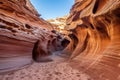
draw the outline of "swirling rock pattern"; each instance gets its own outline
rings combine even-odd
[[[0,73],[12,70],[18,69],[25,66],[29,64],[34,60],[38,60],[40,58],[44,56],[50,55],[52,51],[56,51],[57,50],[62,49],[61,44],[60,45],[62,38],[60,39],[58,38],[59,34],[54,34],[56,33],[51,32],[53,26],[52,25],[41,18],[38,17],[40,16],[38,13],[34,8],[30,2],[29,0],[0,0]],[[39,41],[38,45],[34,43],[38,43],[37,42]],[[39,47],[36,47],[37,46]]]
[[[66,29],[67,29],[73,33],[69,34],[66,40],[63,40],[63,38],[59,34],[54,31],[50,31],[53,29],[53,26],[49,23],[38,17],[40,16],[31,4],[29,0],[0,0],[0,73],[3,72],[9,71],[21,68],[29,64],[34,60],[39,62],[40,61],[44,61],[44,58],[46,58],[48,61],[51,60],[45,57],[48,56],[52,54],[52,52],[59,50],[61,50],[64,48],[60,45],[62,44],[66,48],[61,52],[70,59],[70,64],[72,67],[77,69],[83,72],[88,74],[92,79],[97,80],[120,80],[120,26],[120,0],[75,0],[75,4],[73,6],[71,10],[69,18],[67,20],[67,24]],[[67,47],[68,42],[69,44]],[[67,44],[63,44],[66,43],[67,42]]]
[[[77,38],[73,38],[72,36],[70,43],[64,51],[63,53],[69,52],[66,54],[70,55],[70,59],[72,59],[71,66],[87,73],[94,79],[97,80],[120,80],[120,0],[75,0],[75,3],[72,8],[70,14],[69,18],[67,20],[67,25],[66,29],[67,29],[73,32],[71,35]],[[68,53],[71,52],[72,50],[72,53]]]

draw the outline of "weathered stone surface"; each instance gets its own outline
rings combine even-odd
[[[120,0],[75,0],[75,3],[71,10],[69,18],[67,20],[67,25],[66,29],[70,30],[73,33],[68,35],[67,40],[63,40],[59,34],[53,30],[52,32],[53,26],[49,23],[45,21],[41,18],[39,18],[39,14],[37,12],[28,0],[0,0],[0,73],[17,69],[29,64],[34,60],[39,62],[41,61],[45,62],[46,61],[52,61],[47,56],[51,55],[53,51],[62,50],[65,46],[66,48],[61,52],[65,55],[62,56],[67,56],[67,58],[70,58],[70,65],[74,68],[76,68],[88,74],[92,79],[97,80],[120,80],[120,26]],[[69,44],[67,47],[68,42]],[[61,45],[62,43],[63,47]]]
[[[64,51],[63,53],[69,52],[67,53],[70,55],[70,59],[74,59],[73,60],[70,65],[78,69],[87,73],[95,80],[119,80],[120,78],[120,35],[120,0],[76,0],[76,1],[71,10],[70,15],[67,21],[67,27],[65,28],[73,32],[74,33],[70,34],[77,38],[71,38],[71,42],[70,43]]]
[[[30,64],[32,61],[43,57],[44,56],[39,56],[37,55],[42,55],[46,56],[51,54],[51,52],[58,50],[59,50],[62,48],[60,43],[62,39],[58,39],[58,37],[59,35],[52,32],[51,33],[52,27],[52,25],[41,18],[39,18],[39,14],[37,12],[31,4],[29,0],[0,0],[0,73],[12,70],[18,69],[25,66],[26,65]],[[36,42],[39,41],[39,44],[36,44],[37,45],[39,46],[39,49],[34,47]],[[37,52],[33,51],[37,49],[38,49]]]
[[[65,30],[66,22],[66,21],[68,17],[68,15],[66,15],[62,17],[58,17],[55,19],[48,19],[47,21],[56,26],[53,27],[54,31],[55,29],[58,33],[59,32],[63,34],[67,34],[69,33]]]

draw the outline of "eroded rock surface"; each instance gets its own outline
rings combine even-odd
[[[70,15],[67,21],[67,25],[66,29],[67,29],[73,32],[70,36],[71,37],[71,41],[69,45],[64,51],[63,53],[68,53],[66,54],[70,55],[70,59],[73,59],[73,62],[71,62],[71,66],[87,73],[95,80],[120,80],[120,37],[120,0],[76,0],[75,4],[74,5],[71,10]]]
[[[66,22],[66,21],[68,17],[68,15],[66,15],[62,17],[58,17],[55,19],[48,19],[47,21],[56,26],[53,27],[54,31],[55,29],[58,33],[59,32],[63,34],[67,34],[69,33],[65,30]]]
[[[26,65],[30,64],[33,60],[36,60],[44,56],[50,55],[52,51],[60,50],[62,48],[61,46],[61,42],[62,38],[60,39],[57,37],[61,35],[59,35],[52,32],[51,33],[52,27],[52,25],[41,18],[38,17],[40,16],[38,13],[31,4],[29,0],[0,0],[0,73],[12,70],[18,69],[25,66]],[[40,47],[35,48],[36,45]],[[39,41],[38,45],[34,43],[38,43],[37,42]],[[41,55],[43,56],[40,56]]]
[[[62,50],[65,46],[66,48],[62,51],[63,55],[60,56],[67,56],[67,59],[69,59],[70,65],[74,68],[75,68],[88,75],[89,75],[92,80],[120,80],[120,26],[120,0],[75,0],[75,3],[72,8],[70,14],[69,18],[67,20],[67,25],[66,29],[73,33],[68,35],[67,40],[63,40],[63,39],[56,31],[52,30],[53,26],[49,23],[38,17],[40,16],[28,0],[0,0],[0,73],[13,70],[18,69],[25,66],[25,65],[29,64],[34,60],[39,62],[40,61],[46,61],[43,59],[49,60],[47,61],[52,60],[46,57],[50,55],[55,51],[60,50]],[[84,79],[78,77],[78,79]],[[70,44],[67,46],[68,42]],[[53,68],[55,67],[53,64]],[[62,43],[63,47],[61,45]],[[36,68],[37,69],[40,67]]]

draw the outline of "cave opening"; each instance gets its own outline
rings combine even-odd
[[[75,34],[69,34],[68,36],[71,38],[74,44],[73,45],[73,49],[75,49],[78,44],[78,39]]]
[[[93,8],[93,12],[94,14],[102,9],[102,8],[107,2],[108,1],[110,0],[96,0],[95,4]]]
[[[98,8],[100,0],[96,0],[95,5],[93,9],[93,13],[95,14]]]
[[[37,61],[37,56],[38,58],[39,53],[37,52],[38,46],[39,41],[37,41],[34,45],[32,52],[32,59],[36,61]]]
[[[34,44],[34,46],[32,52],[32,57],[33,61],[38,62],[49,62],[53,60],[47,57],[49,56],[50,54],[51,56],[51,52],[49,50],[45,49],[44,49],[42,45],[39,44],[41,44],[39,40]],[[48,45],[50,43],[48,40]]]
[[[67,47],[70,42],[69,40],[65,39],[61,42],[61,44],[65,49]]]

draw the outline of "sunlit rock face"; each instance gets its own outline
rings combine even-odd
[[[95,80],[120,80],[120,37],[120,0],[76,0],[76,1],[71,10],[69,18],[67,20],[67,25],[66,29],[67,29],[73,32],[73,33],[69,35],[71,39],[70,42],[70,43],[64,51],[63,53],[67,53],[73,61],[71,62],[71,66],[87,73]]]
[[[61,45],[61,39],[58,39],[58,36],[61,36],[52,32],[51,33],[52,28],[52,25],[41,18],[38,17],[40,16],[31,4],[29,0],[0,0],[0,73],[21,68],[22,67],[29,64],[34,60],[39,62],[41,57],[49,55],[54,51],[59,50],[62,48]]]
[[[62,33],[63,34],[67,34],[69,33],[65,30],[66,22],[66,21],[68,17],[68,15],[66,15],[62,17],[58,17],[54,19],[48,19],[47,21],[54,25],[53,29],[57,31],[58,32]]]

